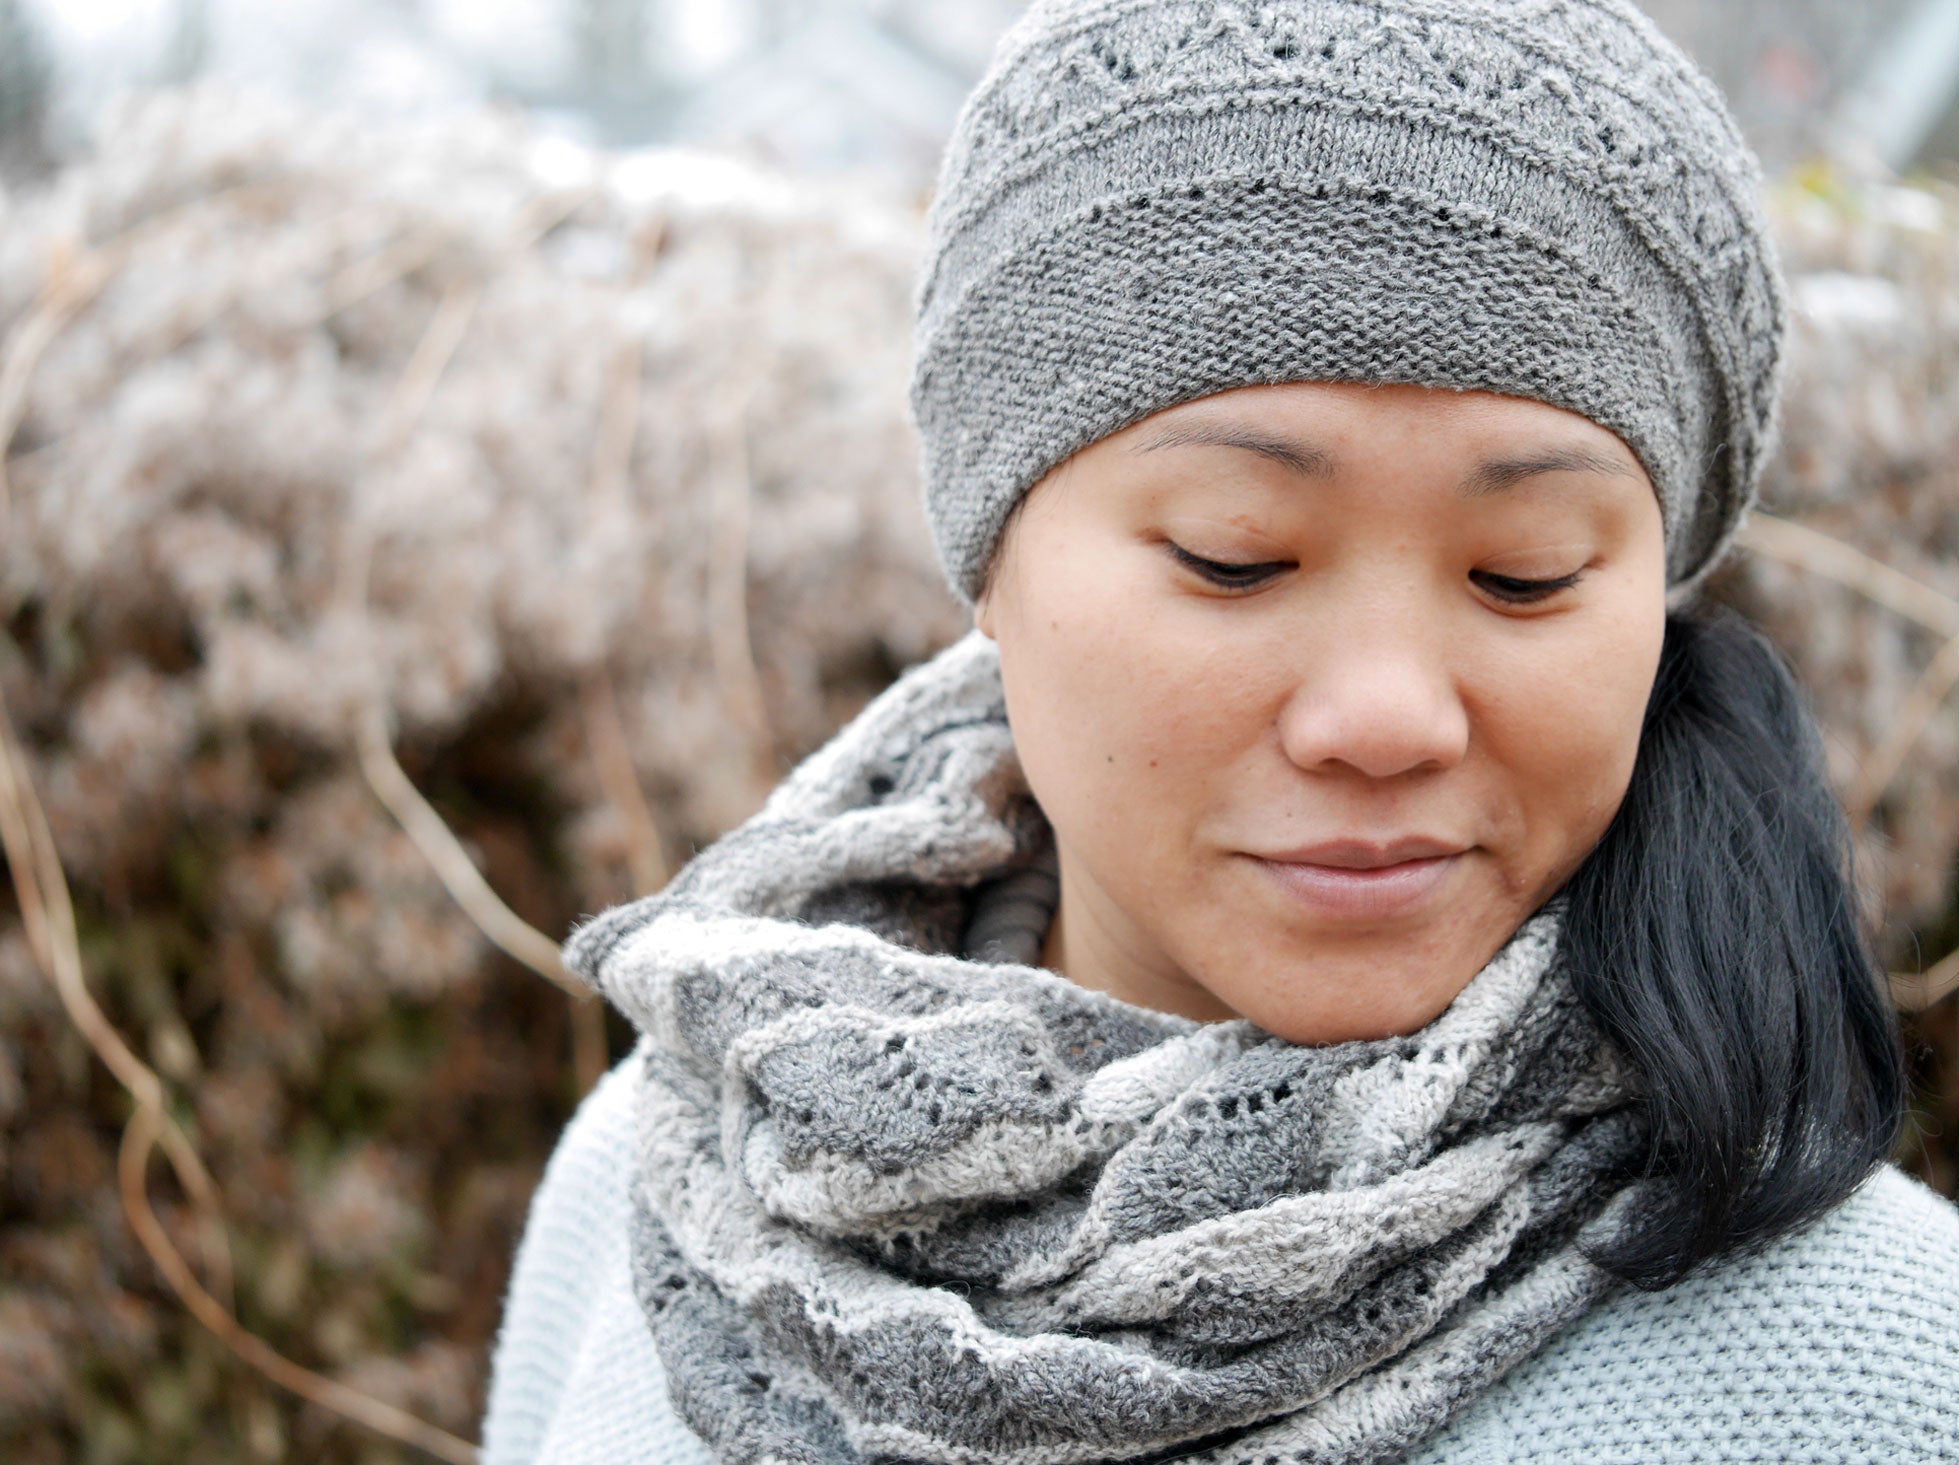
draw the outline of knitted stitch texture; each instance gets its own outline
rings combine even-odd
[[[665,891],[588,923],[567,946],[567,960],[639,1026],[633,1274],[678,1410],[722,1462],[903,1460],[1018,1465],[1141,1459],[1171,1449],[1212,1465],[1290,1458],[1359,1463],[1408,1447],[1590,1307],[1611,1283],[1582,1250],[1612,1237],[1640,1194],[1621,1177],[1644,1137],[1625,1074],[1556,964],[1556,913],[1532,918],[1431,1024],[1410,1035],[1316,1047],[1288,1044],[1242,1019],[1210,1024],[1139,1008],[1028,966],[960,959],[959,948],[1013,943],[1011,910],[1039,899],[1012,872],[1040,867],[1049,832],[1018,771],[992,642],[976,632],[895,684],[779,789],[759,816],[696,858]],[[973,888],[1003,881],[1002,920],[973,912]]]
[[[1172,404],[1251,383],[1358,379],[1487,390],[1561,405],[1613,430],[1636,452],[1661,496],[1671,583],[1684,588],[1714,564],[1745,510],[1773,435],[1785,309],[1757,197],[1758,169],[1712,85],[1638,12],[1616,0],[1039,0],[1006,37],[960,118],[942,168],[918,296],[912,404],[921,440],[925,502],[954,589],[976,597],[1003,525],[1022,493],[1075,450]]]
[[[1405,1456],[1399,1465],[1954,1465],[1959,1459],[1959,1411],[1951,1406],[1959,1362],[1959,1209],[1888,1167],[1836,1210],[1757,1255],[1732,1258],[1659,1293],[1617,1290]],[[712,1465],[713,1456],[669,1403],[665,1374],[632,1285],[629,1245],[638,1051],[603,1080],[569,1126],[539,1188],[517,1257],[492,1366],[482,1465]]]

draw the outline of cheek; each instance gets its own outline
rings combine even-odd
[[[1516,887],[1545,895],[1568,876],[1598,842],[1622,802],[1637,755],[1641,724],[1659,654],[1662,611],[1649,629],[1644,619],[1620,622],[1604,632],[1585,636],[1557,655],[1523,658],[1502,681],[1503,691],[1490,705],[1491,741],[1519,823],[1508,874]]]
[[[1126,761],[1129,710],[1110,694],[1122,690],[1112,671],[1129,663],[1137,648],[1120,618],[1107,614],[1107,601],[1094,577],[1031,575],[1016,586],[1011,609],[1000,617],[997,632],[1003,684],[1016,748],[1030,785],[1049,816],[1059,824],[1105,804],[1112,774]]]
[[[1002,674],[1017,749],[1030,784],[1048,814],[1072,844],[1107,847],[1130,858],[1175,852],[1177,841],[1165,838],[1199,816],[1218,769],[1232,763],[1235,731],[1245,726],[1250,677],[1226,674],[1214,631],[1187,624],[1157,587],[1137,581],[1147,572],[1105,562],[1089,574],[1023,581],[1013,613],[998,626]]]

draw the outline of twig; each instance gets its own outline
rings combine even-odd
[[[426,229],[388,242],[375,252],[356,260],[336,271],[327,281],[323,290],[326,317],[344,310],[431,262],[455,244],[453,237],[445,231]]]
[[[1747,549],[1838,582],[1949,640],[1959,636],[1959,599],[1935,588],[1873,558],[1842,541],[1801,524],[1756,511],[1746,522],[1739,540]]]
[[[710,472],[712,523],[707,597],[711,654],[724,702],[734,723],[745,733],[751,754],[752,774],[758,788],[766,788],[773,778],[775,749],[752,643],[747,604],[752,481],[747,444],[747,398],[745,394],[731,403],[721,431],[715,435]]]
[[[587,202],[603,193],[603,184],[589,183],[553,193],[541,193],[530,198],[520,211],[507,249],[514,252],[530,248],[568,218]]]
[[[633,761],[624,722],[607,670],[602,663],[591,667],[581,680],[581,712],[602,792],[626,824],[629,870],[636,893],[649,893],[664,885],[669,875],[658,825],[645,798]],[[593,453],[588,498],[595,508],[622,500],[629,480],[632,451],[636,440],[643,383],[643,346],[636,338],[620,343],[612,364]]]
[[[182,1304],[246,1363],[303,1398],[456,1465],[473,1465],[477,1452],[468,1442],[396,1408],[295,1364],[242,1326],[231,1311],[232,1273],[219,1193],[190,1139],[169,1113],[162,1081],[129,1048],[87,991],[70,893],[43,810],[34,794],[4,700],[0,697],[0,848],[6,856],[31,951],[54,983],[70,1020],[134,1102],[118,1160],[122,1199],[134,1233]],[[115,238],[58,261],[37,302],[0,348],[0,531],[12,515],[6,452],[22,420],[34,368],[61,331],[149,241],[186,213],[280,187],[259,184],[228,187],[135,225]],[[596,1002],[561,969],[555,945],[502,906],[395,761],[378,708],[358,735],[363,771],[457,898],[500,947],[578,997],[574,1013],[598,1015]],[[384,413],[381,442],[419,417],[474,313],[482,289],[470,284],[447,292]],[[147,1158],[161,1146],[201,1221],[205,1268],[212,1285],[207,1291],[164,1231],[147,1199]],[[527,248],[591,196],[589,190],[532,199],[520,214],[513,248]],[[574,1021],[581,1076],[594,1080],[604,1061],[602,1024]],[[337,309],[389,282],[384,272],[369,271],[356,289],[344,270],[328,288]],[[421,262],[402,251],[387,259],[388,268],[403,274]],[[308,259],[339,245],[338,237],[303,253]],[[177,333],[177,342],[204,321],[199,317]]]
[[[480,281],[451,286],[444,293],[384,409],[376,440],[383,447],[396,443],[419,418],[468,327],[484,293]],[[327,282],[325,318],[345,309],[433,261],[458,242],[448,231],[426,230],[394,242],[335,273]],[[519,211],[501,253],[514,254],[529,248],[593,196],[595,187],[530,197]]]
[[[489,940],[502,951],[564,990],[570,999],[573,1070],[582,1093],[594,1086],[607,1067],[603,1017],[595,996],[563,969],[556,943],[521,919],[495,894],[443,820],[423,798],[395,759],[386,711],[378,701],[370,703],[357,721],[355,740],[359,763],[370,787],[423,854],[452,897]],[[375,441],[383,449],[399,444],[421,417],[482,299],[484,286],[472,282],[451,287],[444,295],[389,397]],[[348,604],[365,606],[370,541],[363,532],[343,567],[341,593]],[[548,226],[549,210],[542,217],[534,207],[526,209],[523,235]]]
[[[115,275],[173,225],[216,206],[282,191],[279,183],[258,182],[229,185],[139,221],[93,246],[78,242],[53,260],[36,304],[10,335],[0,359],[0,533],[7,529],[11,511],[11,492],[7,468],[7,450],[24,414],[27,388],[38,360],[67,323],[97,297]]]
[[[558,944],[521,919],[496,895],[449,827],[415,787],[395,758],[384,712],[372,704],[357,724],[356,743],[359,764],[371,789],[423,855],[445,888],[485,937],[506,954],[565,991],[573,1001],[572,1028],[574,1070],[583,1093],[595,1084],[606,1066],[602,1013],[595,995],[570,975],[560,960]]]
[[[70,1020],[133,1100],[133,1112],[124,1130],[118,1168],[122,1201],[133,1231],[169,1287],[186,1309],[246,1363],[299,1396],[456,1465],[474,1465],[476,1451],[469,1443],[394,1407],[294,1364],[242,1326],[232,1311],[229,1257],[215,1185],[180,1126],[169,1116],[162,1080],[132,1052],[87,992],[70,894],[40,803],[32,788],[4,698],[0,696],[0,834],[32,951],[54,981]],[[157,1219],[146,1192],[147,1158],[160,1144],[205,1225],[206,1266],[218,1295],[204,1287]]]
[[[164,1230],[149,1201],[146,1188],[147,1159],[158,1140],[160,1118],[156,1111],[140,1104],[126,1126],[119,1152],[118,1173],[122,1199],[134,1233],[166,1281],[189,1311],[239,1358],[278,1385],[315,1404],[454,1465],[475,1465],[478,1453],[472,1444],[403,1410],[296,1364],[242,1326],[231,1312],[201,1287]]]
[[[610,680],[602,666],[587,672],[581,687],[581,706],[588,743],[604,796],[626,825],[629,870],[636,894],[647,894],[662,888],[670,877],[659,827],[639,781],[619,707]]]
[[[214,1292],[228,1300],[232,1295],[232,1266],[218,1189],[186,1133],[169,1114],[163,1082],[128,1046],[94,1000],[83,971],[71,895],[46,816],[33,789],[4,695],[0,692],[0,849],[5,853],[30,950],[55,987],[70,1022],[139,1108],[149,1108],[159,1116],[161,1144],[200,1218],[202,1255]]]
[[[370,706],[357,722],[356,746],[360,767],[372,790],[421,852],[447,890],[491,942],[515,960],[570,993],[586,995],[586,989],[567,973],[558,956],[558,945],[512,912],[490,887],[454,834],[408,778],[394,755],[385,716],[378,706]]]
[[[445,292],[394,388],[383,412],[376,439],[383,448],[397,443],[423,413],[477,309],[483,293],[481,285],[470,283],[451,287]]]
[[[459,242],[448,230],[426,229],[387,243],[378,251],[344,267],[329,278],[325,288],[326,316],[332,316],[431,263]],[[504,248],[511,253],[529,248],[597,193],[596,186],[532,196],[519,210]]]
[[[590,1092],[604,1075],[609,1063],[606,1043],[604,1006],[594,993],[579,993],[568,996],[572,1044],[573,1073],[580,1097]]]
[[[86,308],[133,255],[132,248],[101,246],[79,259],[64,263],[54,285],[44,289],[41,301],[23,320],[0,353],[0,533],[5,533],[11,511],[12,475],[26,456],[50,452],[67,441],[65,436],[46,441],[10,462],[6,453],[24,415],[27,390],[35,365],[64,326]],[[347,243],[344,231],[330,228],[309,237],[296,252],[297,259],[280,262],[286,273],[335,252]],[[228,297],[203,310],[180,319],[158,354],[172,351],[234,303]],[[139,242],[149,242],[165,224],[181,221],[181,211],[174,210],[138,229]]]
[[[1945,642],[1897,709],[1883,743],[1862,766],[1855,786],[1845,800],[1846,811],[1853,828],[1861,829],[1868,821],[1877,804],[1897,776],[1929,724],[1959,681],[1959,636]]]
[[[629,872],[642,893],[664,885],[667,873],[659,832],[633,766],[628,741],[607,672],[602,663],[591,668],[580,683],[581,709],[602,790],[626,824]],[[614,352],[601,405],[589,479],[588,498],[595,511],[618,507],[625,499],[638,427],[643,381],[643,345],[637,338],[623,340]],[[573,999],[571,1014],[575,1066],[582,1091],[589,1091],[602,1073],[606,1062],[603,1010],[597,1003]]]
[[[590,497],[595,504],[615,503],[623,498],[629,481],[632,453],[637,433],[643,374],[643,346],[635,339],[621,343],[611,366],[593,454]]]
[[[1835,538],[1795,522],[1755,512],[1744,526],[1740,541],[1751,550],[1836,581],[1945,638],[1943,645],[1916,683],[1898,713],[1888,737],[1864,767],[1845,805],[1853,827],[1862,827],[1955,685],[1959,685],[1959,599],[1913,578]],[[1902,1009],[1923,1011],[1959,988],[1959,952],[1953,952],[1922,973],[1891,973],[1888,978],[1894,1000]]]
[[[10,334],[0,357],[0,532],[6,532],[12,519],[11,488],[7,466],[8,448],[24,415],[28,387],[37,363],[68,321],[92,299],[111,275],[96,255],[84,255],[56,272],[33,309]]]
[[[1922,973],[1892,973],[1889,978],[1894,1000],[1907,1011],[1922,1012],[1959,990],[1959,950],[1954,950]]]

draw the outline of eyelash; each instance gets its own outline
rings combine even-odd
[[[1534,580],[1496,575],[1488,572],[1473,572],[1471,578],[1495,598],[1508,604],[1525,605],[1538,603],[1577,583],[1584,571],[1580,570],[1552,579]]]
[[[1170,548],[1177,561],[1221,590],[1242,591],[1254,588],[1290,566],[1289,562],[1275,561],[1244,564],[1214,561],[1196,555],[1172,543]],[[1576,584],[1583,573],[1582,569],[1553,579],[1536,580],[1498,575],[1485,571],[1472,572],[1471,579],[1493,597],[1507,604],[1526,605],[1538,603]]]
[[[1196,555],[1173,543],[1169,547],[1177,560],[1202,578],[1225,590],[1242,590],[1253,588],[1289,566],[1288,562],[1276,561],[1245,564],[1213,561]]]

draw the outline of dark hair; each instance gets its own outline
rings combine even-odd
[[[1662,1288],[1716,1255],[1751,1249],[1803,1225],[1846,1197],[1892,1151],[1901,1121],[1905,1088],[1896,1017],[1865,934],[1853,885],[1848,826],[1825,779],[1820,739],[1792,673],[1759,632],[1731,610],[1671,614],[1628,793],[1605,837],[1570,882],[1563,952],[1581,1000],[1634,1067],[1652,1124],[1643,1170],[1660,1181],[1654,1204],[1595,1261],[1642,1288]]]

